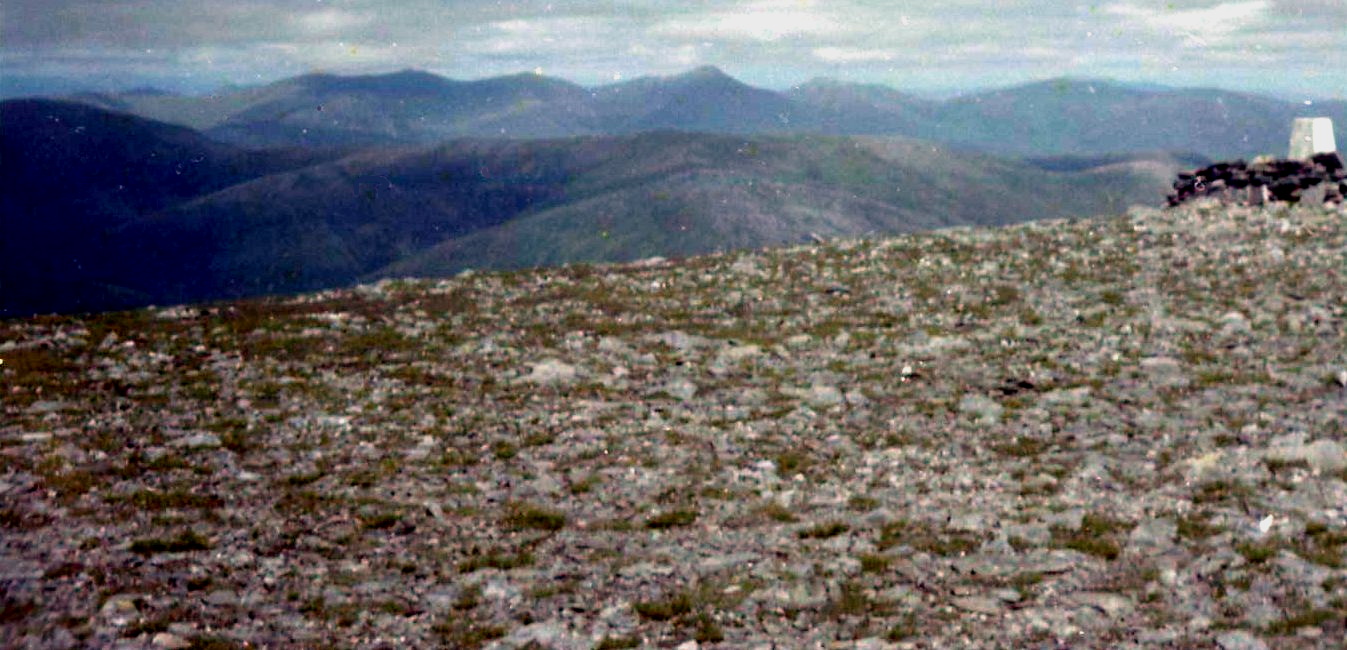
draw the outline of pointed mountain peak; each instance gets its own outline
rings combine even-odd
[[[689,71],[669,78],[671,81],[689,83],[702,83],[742,84],[737,80],[718,67],[711,65],[705,65],[693,69]]]

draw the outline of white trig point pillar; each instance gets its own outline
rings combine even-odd
[[[1289,158],[1302,160],[1311,158],[1314,154],[1336,151],[1336,147],[1332,119],[1325,117],[1314,118],[1295,118],[1293,122],[1289,148]]]

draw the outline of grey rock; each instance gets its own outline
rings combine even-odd
[[[1135,603],[1130,599],[1117,593],[1088,591],[1086,592],[1078,592],[1068,595],[1066,599],[1079,606],[1091,607],[1114,619],[1122,618],[1131,613],[1135,608]]]
[[[994,518],[986,513],[973,512],[952,516],[946,524],[946,529],[957,532],[980,533],[990,530],[994,523]]]
[[[538,647],[559,650],[587,650],[593,646],[588,639],[572,633],[561,621],[550,620],[545,622],[535,623],[518,627],[498,643],[496,647],[518,648],[534,644]]]
[[[520,377],[515,381],[547,385],[552,384],[568,384],[576,381],[578,374],[576,366],[554,359],[546,359],[532,365],[529,374]]]
[[[686,378],[676,378],[670,380],[660,387],[657,392],[662,392],[676,399],[686,402],[692,400],[698,391],[698,386],[693,382]]]
[[[1000,404],[984,395],[976,394],[967,394],[962,397],[958,405],[959,411],[974,418],[979,422],[985,425],[995,424],[999,422],[1005,409]]]
[[[207,432],[200,432],[178,439],[172,443],[174,447],[189,449],[205,449],[222,447],[222,443],[219,437],[215,434]]]
[[[1320,439],[1308,444],[1298,444],[1292,441],[1279,440],[1282,444],[1271,447],[1264,454],[1264,459],[1284,463],[1304,462],[1317,472],[1336,472],[1347,468],[1347,449],[1337,440]]]
[[[152,637],[151,641],[152,645],[158,648],[163,648],[167,650],[179,650],[191,647],[192,642],[178,635],[166,631],[157,633]]]
[[[32,414],[41,414],[52,413],[70,409],[75,406],[72,402],[53,400],[36,400],[27,407],[26,412]]]
[[[1230,630],[1217,635],[1216,639],[1217,645],[1223,650],[1268,650],[1267,644],[1257,637],[1247,631],[1241,630]]]
[[[835,386],[823,384],[812,384],[803,397],[806,403],[815,408],[825,408],[841,404],[845,399],[843,393]]]
[[[976,613],[994,615],[1001,613],[1004,609],[1001,600],[996,598],[980,596],[968,596],[951,599],[951,604],[960,609]]]
[[[1127,550],[1131,553],[1139,555],[1148,555],[1158,552],[1162,552],[1174,546],[1177,540],[1177,524],[1172,520],[1164,518],[1142,520],[1129,533],[1127,544]]]
[[[210,591],[204,599],[204,602],[210,605],[220,607],[228,607],[237,605],[239,602],[239,595],[234,590],[224,589]]]

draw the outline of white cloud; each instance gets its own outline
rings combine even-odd
[[[309,36],[326,37],[332,37],[358,29],[370,22],[371,17],[333,8],[301,13],[291,17],[290,22],[302,33]]]
[[[815,58],[830,63],[849,63],[887,61],[892,61],[895,57],[894,51],[884,49],[872,49],[841,47],[828,46],[813,49],[812,53]]]
[[[1268,0],[1249,0],[1233,2],[1224,2],[1208,7],[1185,9],[1163,9],[1144,6],[1133,3],[1116,3],[1105,8],[1106,13],[1130,20],[1151,30],[1185,38],[1190,44],[1202,46],[1218,42],[1235,33],[1263,22],[1272,6]]]
[[[845,24],[829,13],[816,7],[814,2],[769,0],[744,3],[733,9],[681,16],[664,21],[653,28],[652,33],[661,36],[694,39],[771,42],[789,38],[831,35],[847,31]]]
[[[505,20],[490,23],[483,36],[470,38],[466,42],[468,49],[500,55],[512,55],[534,57],[572,52],[591,51],[613,46],[621,35],[614,32],[614,26],[611,21],[600,17],[593,18],[573,17],[549,17]]]
[[[458,78],[474,78],[537,69],[589,85],[642,75],[676,73],[702,63],[718,65],[749,83],[782,87],[819,75],[913,88],[994,85],[1061,74],[1140,77],[1184,74],[1156,79],[1179,85],[1201,85],[1237,78],[1248,88],[1310,87],[1304,78],[1315,73],[1347,89],[1347,0],[1104,0],[1075,2],[951,0],[924,3],[871,0],[711,0],[679,3],[649,0],[227,0],[0,0],[0,76],[41,72],[55,66],[88,78],[116,78],[126,71],[159,71],[165,76],[197,75],[249,82],[286,76],[317,67],[334,72],[373,72],[416,66]],[[1251,71],[1239,78],[1229,74],[1234,68]]]

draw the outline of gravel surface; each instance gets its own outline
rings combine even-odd
[[[1347,210],[1225,207],[1205,204],[1110,219],[1044,222],[624,265],[465,275],[442,281],[396,281],[293,298],[0,323],[0,587],[0,646],[23,648],[105,647],[876,648],[1340,648],[1347,637]]]

